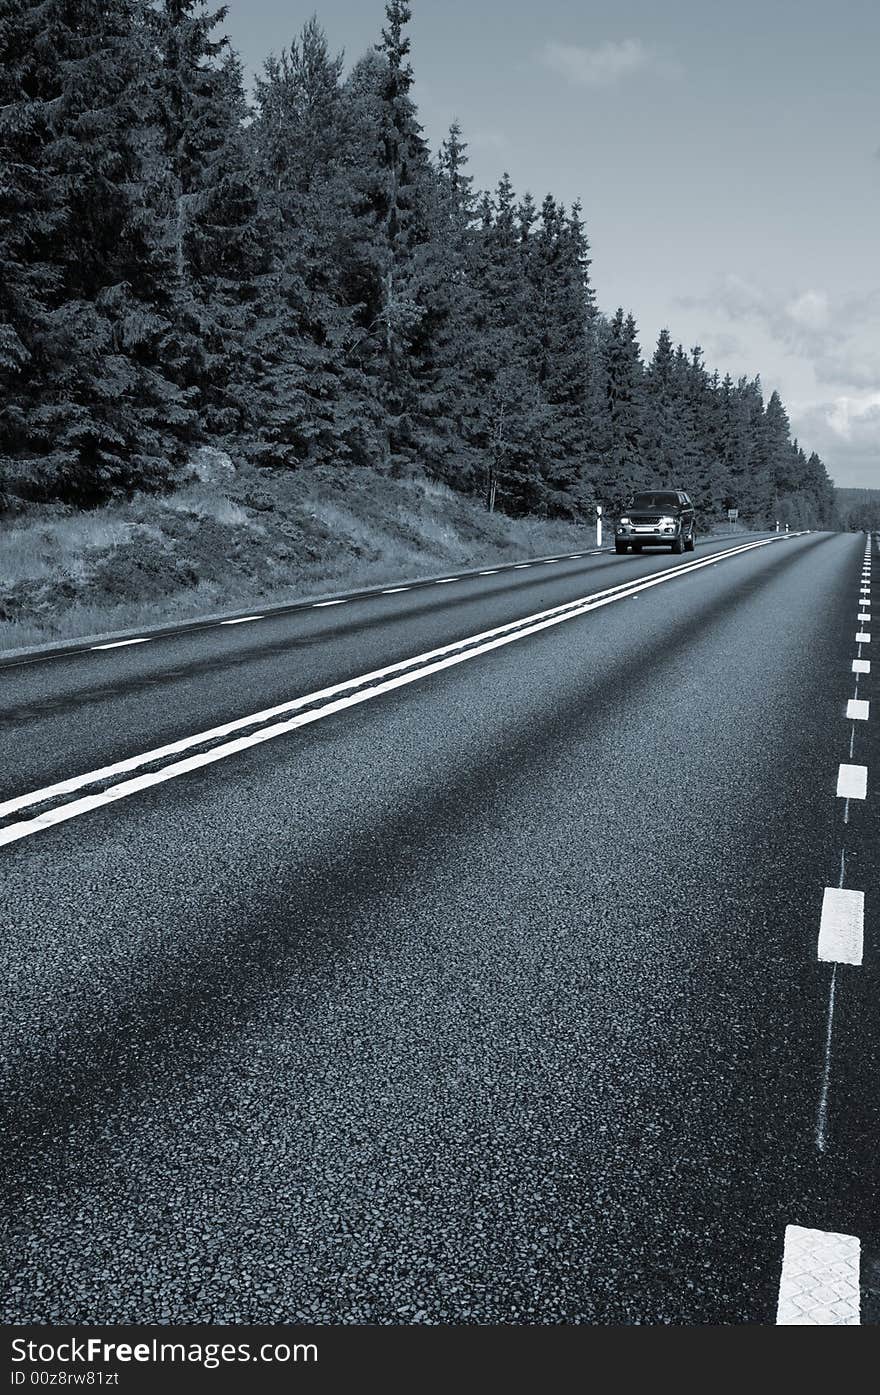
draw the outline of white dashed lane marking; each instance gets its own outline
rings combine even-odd
[[[818,942],[817,956],[820,961],[861,965],[863,956],[864,896],[863,891],[826,887],[824,891]]]
[[[852,663],[852,671],[857,674],[861,673],[865,674],[869,674],[871,670],[871,665],[869,660],[863,659],[854,659]]]
[[[150,642],[150,637],[143,637],[102,643],[91,646],[92,650],[105,650]]]
[[[870,703],[866,700],[854,699],[848,700],[846,715],[849,720],[868,720],[869,716],[869,709]]]
[[[860,631],[855,634],[855,639],[857,643],[871,643],[871,634],[868,632]]]
[[[447,578],[443,579],[437,580],[432,584],[439,585],[446,584],[450,584],[458,580],[458,578]]]
[[[846,799],[865,799],[867,791],[867,767],[859,764],[840,764],[837,785],[837,795]]]
[[[346,600],[340,599],[338,600],[331,600],[322,602],[314,603],[312,608],[322,608],[339,605],[347,603]]]
[[[258,620],[264,617],[261,615],[251,615],[253,616],[248,616],[225,620],[220,622],[221,625],[226,626],[236,625]]]
[[[855,1236],[788,1225],[785,1231],[783,1260],[777,1307],[777,1325],[860,1325],[860,1240]]]
[[[409,586],[402,586],[398,587],[388,588],[381,593],[387,595],[402,593],[411,589]]]

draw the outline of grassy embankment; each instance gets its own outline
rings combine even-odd
[[[595,543],[593,526],[489,514],[476,502],[429,481],[392,480],[359,470],[309,471],[276,475],[243,467],[223,483],[191,483],[164,497],[147,496],[87,513],[36,508],[0,527],[0,648],[3,652],[76,638],[91,638],[134,628],[461,568],[577,550]]]

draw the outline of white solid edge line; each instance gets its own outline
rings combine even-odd
[[[150,642],[150,637],[142,637],[97,644],[90,646],[91,650],[104,650],[111,649]]]
[[[860,1325],[860,1240],[855,1236],[788,1225],[785,1230],[782,1268],[778,1296],[776,1325]]]
[[[849,799],[865,799],[867,795],[867,767],[863,765],[840,763],[839,768],[836,792],[838,797]]]
[[[848,700],[846,712],[847,718],[851,720],[869,720],[869,701],[855,698]]]
[[[823,897],[817,951],[817,957],[820,961],[861,965],[863,957],[864,909],[864,895],[862,891],[831,887],[825,887]]]
[[[0,819],[22,809],[78,790],[178,754],[289,712],[335,697],[339,694],[414,669],[416,673],[407,677],[409,681],[511,641],[540,631],[563,620],[577,617],[621,599],[732,557],[772,544],[772,538],[748,544],[609,588],[458,641],[288,701],[100,768],[12,798],[0,803]],[[387,685],[369,687],[366,697],[390,690]],[[338,708],[335,703],[316,714],[308,714],[309,721]],[[12,829],[0,830],[0,845],[13,839],[6,836]],[[290,724],[268,729],[279,736]],[[233,744],[218,748],[228,755],[237,747]],[[266,740],[262,731],[256,735]]]
[[[222,621],[218,623],[223,626],[228,626],[246,623],[264,618],[262,615],[251,615]]]

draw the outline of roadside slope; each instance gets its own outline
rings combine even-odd
[[[388,580],[581,547],[595,535],[589,525],[487,513],[480,503],[427,480],[396,480],[353,468],[276,473],[244,468],[212,480],[193,482],[164,497],[144,496],[89,513],[35,509],[5,529],[0,558],[0,651],[171,620],[192,618],[231,606],[284,601],[313,592]]]

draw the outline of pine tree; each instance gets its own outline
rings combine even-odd
[[[414,74],[409,63],[410,41],[405,31],[412,14],[407,0],[389,0],[379,53],[384,60],[378,107],[378,155],[372,199],[378,236],[376,245],[380,301],[379,318],[381,333],[374,365],[385,412],[387,436],[384,465],[404,467],[411,462],[418,403],[411,353],[412,343],[425,309],[418,301],[414,284],[414,250],[428,235],[424,186],[429,175],[427,150],[410,93]]]
[[[355,177],[362,155],[357,128],[358,105],[341,85],[342,55],[330,56],[324,33],[312,19],[289,51],[267,61],[256,88],[257,112],[250,133],[254,168],[269,245],[269,264],[255,291],[255,319],[250,339],[261,411],[250,452],[266,464],[376,462],[382,416],[370,395],[360,358],[369,335],[362,322],[363,281],[369,280],[369,265],[364,266],[363,238],[354,209],[358,196]]]
[[[593,485],[589,470],[590,419],[589,415],[590,361],[595,310],[589,279],[589,254],[579,204],[569,214],[548,195],[542,204],[540,229],[533,242],[528,279],[532,288],[529,306],[531,325],[531,355],[541,403],[541,470],[546,482],[548,511],[574,516],[593,500]]]
[[[481,202],[476,281],[479,298],[474,367],[481,403],[482,428],[479,443],[484,453],[488,499],[493,499],[496,486],[500,503],[511,512],[539,511],[546,507],[546,490],[539,469],[543,422],[539,392],[529,355],[530,345],[527,332],[530,285],[526,273],[531,251],[523,237],[523,224],[509,176],[505,173],[499,183],[493,200],[486,196]]]
[[[619,308],[610,322],[604,355],[609,437],[609,445],[603,465],[603,475],[599,485],[602,497],[611,510],[620,507],[628,495],[650,483],[649,467],[645,463],[643,447],[644,390],[643,371],[634,317]]]
[[[675,356],[669,331],[665,328],[660,331],[654,354],[646,373],[645,386],[646,392],[644,430],[645,440],[645,459],[649,465],[653,482],[674,488],[681,474],[684,451],[684,442],[680,395]]]
[[[155,61],[148,82],[152,119],[160,135],[161,205],[166,243],[173,257],[174,336],[167,346],[166,361],[198,415],[192,434],[230,442],[239,436],[258,413],[246,344],[255,296],[254,283],[266,263],[265,234],[249,168],[244,129],[249,114],[244,94],[241,64],[224,35],[213,35],[227,10],[203,11],[199,0],[163,0],[160,8],[150,12]]]
[[[8,393],[0,427],[3,454],[27,463],[35,492],[88,504],[115,492],[166,480],[188,421],[186,404],[164,372],[163,348],[170,321],[167,258],[145,188],[145,120],[140,79],[149,60],[143,13],[137,0],[52,0],[36,5],[21,0],[5,29],[3,156],[19,166],[10,192],[13,209],[28,193],[36,199],[30,221],[35,240],[6,236],[9,265],[7,357],[19,360],[16,377],[3,383]]]
[[[467,147],[458,122],[453,122],[439,153],[432,197],[429,204],[430,236],[418,247],[414,259],[414,280],[424,312],[412,342],[412,367],[418,393],[419,408],[416,432],[417,455],[426,470],[458,488],[472,491],[482,487],[484,465],[480,447],[481,407],[473,377],[479,304],[476,268],[478,251],[475,225],[478,217],[467,166]]]

